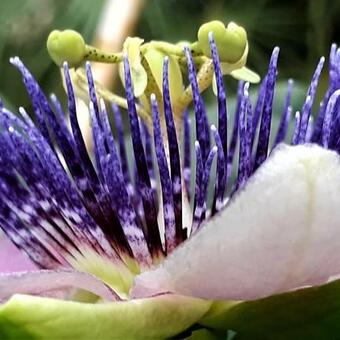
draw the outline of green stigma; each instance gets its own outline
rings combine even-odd
[[[47,49],[52,60],[60,67],[64,61],[68,62],[70,67],[75,67],[80,65],[84,60],[86,53],[86,46],[85,42],[83,38],[78,32],[71,30],[67,30],[61,31],[57,30],[53,30],[49,35],[47,41]]]

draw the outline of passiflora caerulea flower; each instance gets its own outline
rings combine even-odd
[[[110,112],[96,91],[89,62],[86,67],[94,145],[93,157],[87,152],[77,119],[76,99],[68,63],[63,64],[68,103],[69,123],[55,95],[48,100],[33,77],[17,57],[10,61],[21,73],[35,112],[35,123],[22,107],[17,116],[1,105],[0,124],[0,225],[5,234],[40,270],[0,275],[0,333],[3,338],[86,338],[115,339],[187,337],[226,338],[228,330],[235,330],[237,339],[324,338],[338,333],[340,283],[337,279],[340,272],[340,216],[338,207],[340,202],[340,117],[339,113],[340,77],[340,51],[332,45],[329,67],[329,86],[320,105],[315,123],[310,119],[318,82],[325,60],[321,58],[309,87],[304,105],[291,124],[292,81],[288,82],[288,91],[278,130],[273,132],[271,122],[279,49],[275,48],[270,60],[268,72],[261,84],[256,102],[252,103],[248,94],[249,83],[240,82],[233,126],[228,130],[226,98],[218,50],[232,38],[226,34],[216,45],[213,33],[199,32],[200,49],[211,59],[216,78],[218,127],[209,125],[190,48],[184,48],[195,116],[196,140],[194,154],[196,174],[191,173],[191,127],[188,114],[172,113],[176,103],[170,95],[169,72],[170,58],[165,57],[162,70],[161,99],[152,93],[148,107],[142,107],[149,116],[150,122],[146,124],[138,118],[129,54],[121,55],[133,151],[133,163],[130,170],[124,138],[122,119],[117,106],[112,106],[118,143],[114,139],[109,120]],[[212,203],[207,199],[209,180],[214,188]],[[189,187],[192,175],[195,179],[194,191]],[[233,53],[231,63],[243,55]],[[292,125],[293,138],[287,136]],[[217,171],[211,170],[215,158]],[[146,87],[138,94],[147,95]],[[232,177],[233,163],[237,175]],[[229,55],[223,50],[224,60]]]

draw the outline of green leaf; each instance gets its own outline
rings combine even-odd
[[[84,303],[23,295],[14,295],[11,299],[0,307],[0,339],[98,339],[102,340],[109,339],[162,339],[174,336],[180,333],[198,321],[209,309],[211,302],[177,295],[163,295],[158,297],[122,302],[111,302],[96,304]]]
[[[207,314],[200,322],[203,326],[220,329],[231,329],[237,332],[235,339],[259,339],[263,340],[270,339],[300,339],[316,340],[325,339],[334,339],[339,337],[340,331],[340,280],[318,287],[308,288],[288,293],[273,296],[255,301],[239,302],[215,302],[210,310]]]

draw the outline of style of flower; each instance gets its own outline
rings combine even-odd
[[[218,126],[210,126],[196,77],[195,64],[189,48],[185,48],[189,82],[192,88],[196,131],[195,154],[195,186],[191,191],[191,127],[188,112],[183,117],[183,146],[173,117],[168,75],[169,58],[163,59],[162,108],[151,94],[152,131],[138,118],[128,57],[123,55],[126,94],[133,152],[132,176],[129,166],[120,111],[116,105],[112,105],[118,141],[118,149],[112,132],[104,99],[98,99],[90,65],[86,64],[94,147],[94,163],[86,149],[77,119],[76,99],[67,62],[63,66],[68,99],[69,127],[61,105],[54,95],[48,100],[33,77],[17,57],[10,61],[21,73],[35,113],[36,122],[20,107],[20,118],[1,105],[0,124],[0,225],[7,237],[35,263],[39,270],[0,275],[0,298],[7,301],[0,308],[0,334],[8,338],[30,337],[37,338],[163,338],[175,336],[190,336],[190,332],[201,327],[208,334],[233,329],[241,335],[257,334],[251,323],[265,324],[259,311],[282,301],[289,308],[304,299],[319,299],[320,294],[327,302],[340,270],[340,216],[339,212],[340,172],[340,115],[339,108],[340,82],[340,52],[334,44],[330,51],[329,86],[313,123],[311,113],[324,60],[320,58],[301,111],[296,113],[292,139],[287,138],[292,110],[291,101],[293,82],[289,81],[287,95],[278,129],[270,144],[272,111],[279,49],[274,49],[267,74],[261,83],[255,106],[250,100],[248,83],[240,82],[232,130],[228,128],[226,96],[214,35],[208,34],[217,86]],[[214,183],[213,201],[207,200],[209,181]],[[216,174],[211,170],[216,158]],[[253,319],[242,318],[249,312]],[[231,174],[235,162],[236,177]],[[157,166],[153,166],[153,149]]]

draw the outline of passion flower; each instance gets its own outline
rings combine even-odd
[[[0,275],[0,296],[4,301],[0,308],[0,334],[5,338],[87,338],[114,339],[188,337],[192,335],[226,337],[228,330],[236,330],[236,339],[257,338],[265,339],[295,337],[321,338],[337,334],[339,311],[340,233],[340,179],[339,50],[333,44],[330,57],[329,86],[320,106],[315,123],[311,123],[311,113],[324,58],[318,64],[301,111],[296,114],[293,137],[288,138],[292,109],[290,103],[293,82],[289,82],[287,97],[277,133],[272,132],[271,125],[279,49],[274,49],[267,74],[262,81],[255,106],[249,98],[249,83],[240,82],[233,126],[228,130],[226,99],[222,71],[213,30],[207,33],[211,51],[200,47],[213,67],[217,87],[218,127],[210,126],[201,94],[203,78],[197,76],[195,67],[202,67],[193,57],[189,46],[163,59],[161,84],[152,82],[150,66],[145,66],[147,78],[142,100],[137,104],[129,52],[122,53],[126,99],[118,101],[128,108],[134,164],[129,166],[120,112],[116,104],[112,106],[118,139],[117,145],[110,126],[109,112],[103,99],[112,98],[95,85],[88,61],[85,68],[94,145],[93,158],[86,149],[77,118],[76,96],[72,82],[68,64],[64,61],[63,68],[68,100],[69,123],[55,95],[49,100],[19,58],[10,61],[21,73],[35,112],[35,123],[21,107],[17,116],[1,105],[0,124],[0,226],[7,236],[41,270]],[[169,82],[170,57],[177,56],[184,57],[191,89],[183,91],[182,82],[177,83],[185,97],[171,98]],[[195,189],[191,190],[191,154],[189,117],[180,109],[188,96],[193,100],[196,131],[195,156]],[[215,185],[212,203],[207,200],[209,180]],[[148,85],[162,94],[146,97]],[[136,64],[145,62],[145,51],[141,50]],[[145,123],[138,118],[139,109],[149,120]],[[222,45],[230,40],[223,37],[217,46]],[[231,176],[234,162],[237,176]],[[156,168],[153,163],[152,148],[155,153]],[[211,170],[216,158],[216,174]]]

